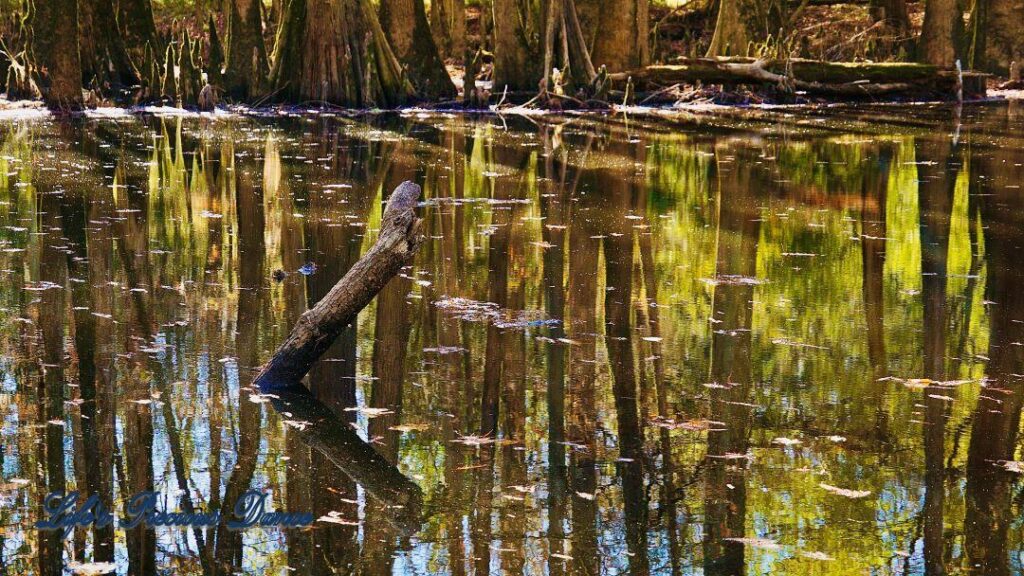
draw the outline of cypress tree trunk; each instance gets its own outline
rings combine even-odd
[[[877,47],[875,52],[881,56],[897,55],[900,49],[908,47],[910,25],[909,16],[906,0],[870,0],[870,13],[873,21],[882,24],[888,33],[897,39],[893,42],[884,42],[882,46]]]
[[[295,102],[315,100],[346,106],[361,107],[371,106],[390,107],[401,105],[414,95],[413,87],[403,74],[399,63],[391,49],[369,0],[290,0],[277,40],[271,84],[279,100]]]
[[[988,68],[1004,73],[1008,70],[1012,62],[1016,62],[1020,65],[1024,65],[1024,8],[1018,0],[978,0],[979,5],[987,3],[989,12],[987,19],[981,22],[980,26],[988,32],[987,53],[978,56],[987,55],[988,59]]]
[[[83,80],[88,83],[95,79],[101,83],[107,81],[115,85],[124,86],[134,84],[138,79],[138,73],[133,65],[118,27],[112,0],[79,0],[79,43]]]
[[[609,72],[617,72],[642,67],[649,62],[648,38],[649,0],[600,0],[599,31],[595,38],[591,56],[595,66],[606,66]]]
[[[456,95],[455,87],[440,57],[428,24],[423,0],[380,0],[380,23],[390,44],[399,62],[404,66],[407,76],[412,83],[418,96],[429,99],[451,98]]]
[[[466,39],[465,0],[431,0],[430,22],[435,44],[442,58],[454,58],[459,59],[463,57],[466,47]]]
[[[956,58],[955,45],[957,30],[957,20],[961,18],[958,12],[957,0],[927,0],[919,47],[918,60],[922,62],[949,69],[953,67]]]
[[[518,0],[493,0],[494,71],[493,76],[494,92],[500,92],[507,88],[509,90],[531,90],[537,88],[541,79],[538,59],[525,40],[529,35],[523,28],[524,19],[520,12],[521,7]]]
[[[36,0],[30,25],[33,32],[33,50],[37,83],[48,107],[58,109],[80,109],[82,105],[82,77],[78,45],[78,8],[76,0]]]
[[[710,45],[707,52],[707,57],[732,56],[747,56],[749,43],[756,39],[755,27],[749,12],[743,4],[742,0],[719,0],[719,7],[715,28]]]
[[[232,0],[228,29],[228,45],[227,60],[224,78],[226,92],[229,96],[244,100],[250,99],[262,92],[268,72],[267,56],[262,33],[261,5],[259,0]]]
[[[125,46],[131,59],[140,68],[144,67],[141,63],[145,57],[146,45],[150,44],[155,54],[163,54],[163,48],[157,37],[151,2],[150,0],[117,0],[118,23],[121,29]]]
[[[574,87],[586,86],[593,82],[596,72],[578,18],[575,0],[549,0],[547,8],[544,42],[543,75],[543,84],[546,90],[559,91],[559,87],[553,84],[553,68],[561,67],[561,84],[570,84]]]

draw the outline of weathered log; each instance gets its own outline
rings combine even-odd
[[[701,82],[715,84],[730,84],[773,83],[812,94],[844,96],[869,96],[926,91],[954,95],[958,76],[956,71],[940,69],[927,64],[889,62],[882,63],[830,62],[798,59],[788,60],[756,60],[749,58],[687,58],[679,60],[677,64],[650,66],[636,70],[608,75],[612,81],[622,85],[629,77],[642,89],[677,84]],[[970,96],[983,96],[986,75],[974,72],[964,72],[964,92]]]
[[[421,242],[420,221],[415,212],[421,189],[417,184],[406,181],[397,187],[388,200],[382,219],[378,239],[370,249],[316,305],[301,316],[289,336],[255,378],[255,384],[263,393],[293,388],[305,375],[341,332],[387,283],[412,257]]]

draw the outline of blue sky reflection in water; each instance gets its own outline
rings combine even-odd
[[[0,565],[23,574],[66,573],[111,562],[121,574],[324,573],[698,574],[1020,573],[1022,566],[1020,419],[1024,393],[1024,120],[1017,104],[974,107],[871,107],[664,118],[395,116],[240,118],[136,118],[0,122],[0,459]],[[382,195],[407,178],[423,185],[425,242],[414,260],[346,330],[299,389],[270,398],[249,387],[252,377],[303,312],[327,292],[376,237]],[[118,512],[129,495],[154,489],[173,511],[226,509],[251,488],[265,494],[269,510],[313,513],[309,529],[81,528],[66,540],[34,529],[46,493],[63,488],[96,495]]]

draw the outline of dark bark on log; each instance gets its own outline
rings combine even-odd
[[[412,257],[421,242],[419,231],[421,221],[415,214],[415,208],[420,195],[420,186],[405,181],[391,194],[383,215],[379,236],[373,247],[360,259],[316,306],[304,313],[286,340],[256,378],[255,383],[262,392],[270,392],[290,388],[300,381],[341,332],[387,283]]]

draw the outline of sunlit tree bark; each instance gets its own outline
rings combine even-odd
[[[757,34],[752,31],[756,28],[750,15],[750,11],[744,8],[744,0],[720,0],[714,32],[707,53],[709,57],[719,56],[748,55],[748,44],[756,38]]]

